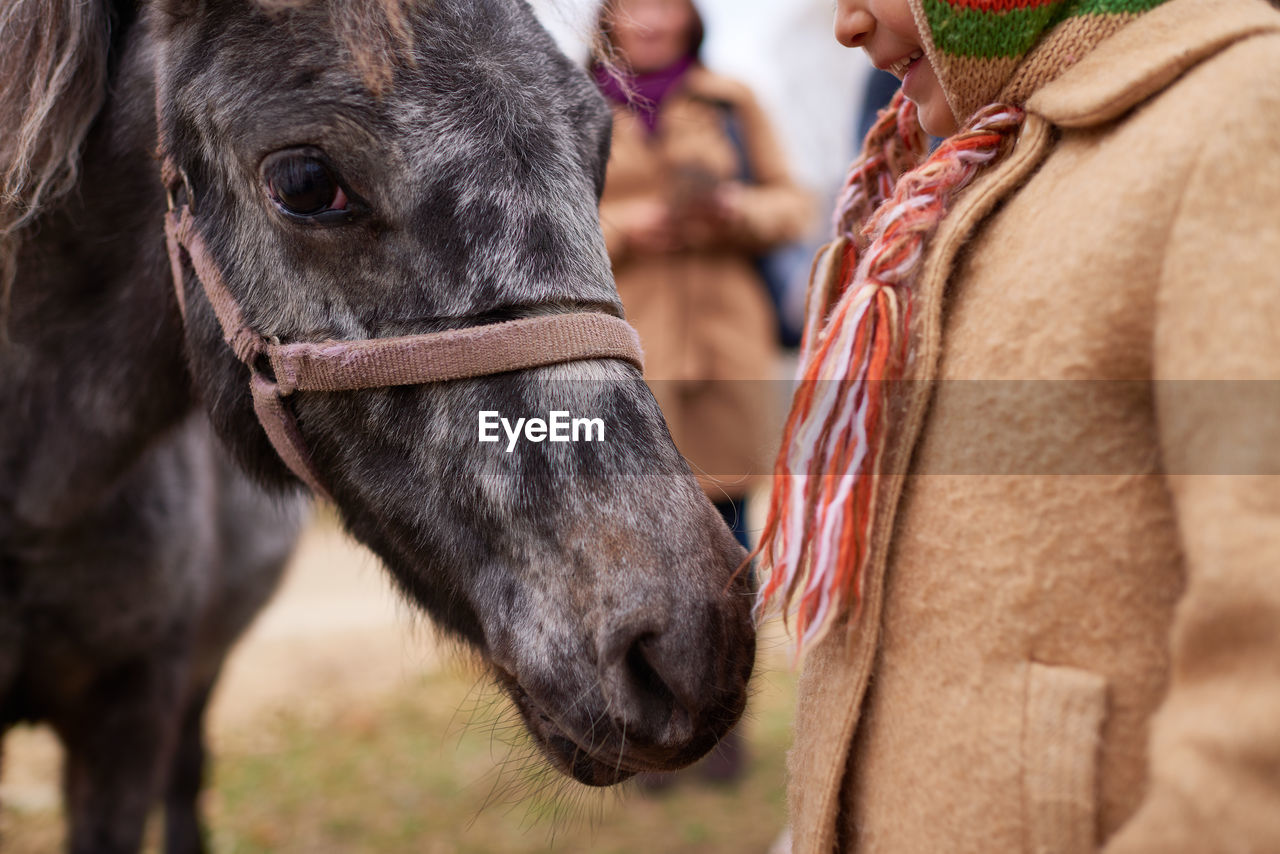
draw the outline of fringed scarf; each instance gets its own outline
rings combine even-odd
[[[851,609],[856,620],[861,604],[884,450],[889,430],[889,391],[894,382],[905,378],[912,359],[911,318],[915,283],[930,241],[958,195],[982,171],[1009,151],[1023,120],[1025,99],[1126,23],[1163,0],[910,0],[930,60],[962,128],[928,156],[914,105],[899,93],[866,137],[861,155],[852,165],[836,207],[834,240],[818,253],[810,283],[799,380],[776,465],[769,516],[756,554],[769,574],[759,599],[762,607],[778,600],[794,617],[800,650],[817,643],[836,617]]]

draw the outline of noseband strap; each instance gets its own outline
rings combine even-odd
[[[228,345],[251,372],[250,386],[256,415],[277,453],[295,475],[320,496],[331,498],[309,453],[286,398],[296,391],[336,392],[438,382],[490,375],[579,360],[620,359],[644,368],[637,333],[622,319],[600,312],[578,312],[532,316],[506,322],[417,335],[365,340],[336,340],[283,344],[262,336],[246,320],[194,223],[188,204],[167,211],[165,218],[166,241],[179,308],[186,321],[184,251],[217,317]],[[262,371],[264,364],[270,365],[271,376]]]

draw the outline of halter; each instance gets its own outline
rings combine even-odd
[[[177,301],[185,324],[185,270],[188,259],[216,315],[228,346],[250,370],[250,389],[257,418],[278,455],[291,471],[317,494],[332,501],[308,450],[286,398],[298,391],[337,392],[439,382],[484,376],[579,360],[621,359],[643,369],[638,335],[623,319],[594,310],[535,316],[498,323],[425,334],[362,340],[332,340],[284,344],[262,335],[247,322],[196,226],[188,203],[192,197],[184,175],[162,151],[162,172],[170,206],[165,216],[165,234]],[[179,190],[186,189],[183,204],[174,204]],[[262,371],[263,363],[270,365],[270,374]]]

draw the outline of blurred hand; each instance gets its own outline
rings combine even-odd
[[[711,248],[726,245],[734,245],[744,237],[746,230],[746,222],[743,210],[744,186],[737,182],[719,182],[699,198],[696,204],[686,205],[677,227],[685,247],[697,249]]]
[[[714,203],[714,214],[720,225],[728,230],[736,232],[745,226],[745,217],[743,212],[744,184],[735,181],[721,183],[717,188],[713,197]]]
[[[637,200],[632,202],[626,216],[627,224],[625,231],[625,238],[629,249],[638,253],[663,254],[676,251],[683,246],[671,212],[667,204],[656,200]]]

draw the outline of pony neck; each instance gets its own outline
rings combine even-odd
[[[0,539],[8,528],[43,528],[64,525],[94,507],[137,462],[151,442],[190,412],[192,404],[183,358],[182,338],[161,239],[164,198],[152,156],[154,121],[149,113],[133,116],[130,109],[151,110],[151,100],[114,98],[104,107],[85,145],[78,186],[27,229],[18,254],[10,321],[11,343],[0,354],[0,411],[18,414],[0,420]],[[144,62],[125,57],[118,74],[149,73]],[[114,86],[117,91],[140,91],[145,81]],[[155,188],[140,197],[139,188]]]

